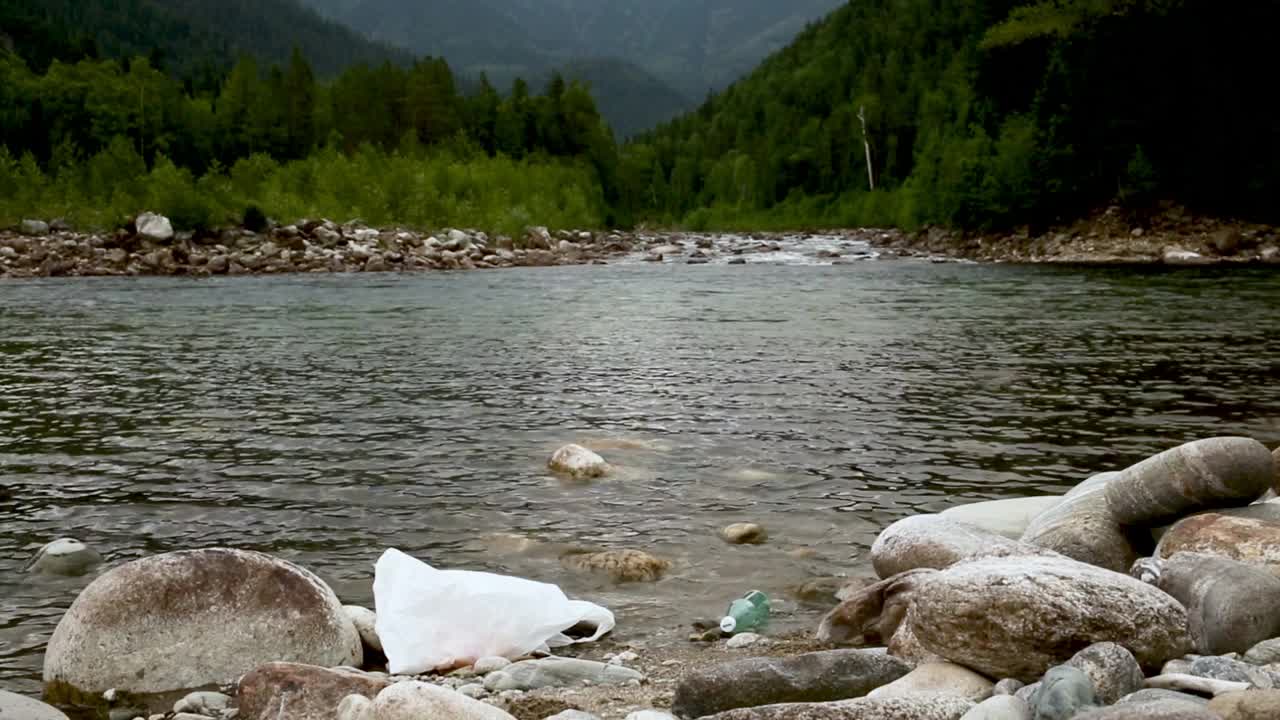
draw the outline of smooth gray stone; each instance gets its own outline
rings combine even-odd
[[[73,538],[60,538],[43,546],[27,564],[26,570],[30,572],[51,575],[74,576],[82,575],[102,561],[100,554],[80,541]]]
[[[1014,695],[1027,685],[1021,681],[1013,678],[1005,678],[996,683],[993,692],[996,695]]]
[[[1232,682],[1241,682],[1248,683],[1259,689],[1273,689],[1274,683],[1270,675],[1260,667],[1241,661],[1223,657],[1206,656],[1198,658],[1192,662],[1190,670],[1191,675]]]
[[[1259,600],[1263,598],[1280,598],[1280,579],[1261,568],[1226,558],[1197,553],[1179,552],[1161,563],[1157,586],[1180,602],[1187,609],[1189,630],[1194,651],[1201,654],[1218,655],[1234,652],[1244,652],[1264,640],[1280,636],[1280,603]]]
[[[1276,637],[1271,639],[1265,640],[1256,644],[1244,653],[1243,659],[1247,662],[1257,665],[1265,665],[1275,663],[1280,663],[1280,637]]]
[[[1038,689],[1033,693],[1029,702],[1034,720],[1069,720],[1085,709],[1097,705],[1097,697],[1092,681],[1086,673],[1075,667],[1064,665],[1052,668],[1045,674]]]
[[[1073,720],[1223,720],[1220,716],[1208,710],[1206,705],[1174,699],[1163,699],[1147,702],[1129,703],[1088,711],[1076,716]]]
[[[0,689],[0,720],[68,720],[67,716],[61,711],[38,700]]]
[[[1011,695],[998,695],[984,701],[961,717],[961,720],[1032,720],[1032,711],[1027,702]]]
[[[1142,689],[1144,685],[1145,677],[1141,667],[1132,654],[1124,647],[1115,643],[1105,642],[1092,645],[1073,656],[1066,664],[1084,672],[1091,681],[1099,703],[1105,705],[1113,704],[1124,696]]]
[[[1045,555],[1056,556],[1054,552],[1032,544],[1010,539],[996,533],[937,514],[910,516],[894,523],[879,534],[870,551],[872,564],[880,578],[885,579],[916,569],[934,569],[941,570],[963,561],[985,558]]]
[[[578,687],[590,685],[613,685],[624,684],[633,680],[643,680],[645,676],[640,672],[626,667],[582,659],[558,657],[549,657],[513,663],[486,677],[485,688],[490,691],[517,690],[534,690],[549,687]],[[495,675],[503,679],[494,681],[491,688],[490,681]]]
[[[738,708],[789,703],[819,703],[860,697],[907,674],[912,668],[899,659],[871,650],[831,650],[780,658],[751,658],[699,669],[685,676],[676,687],[672,706],[673,712],[682,717],[700,717]]]
[[[1122,697],[1116,704],[1121,705],[1125,704],[1146,703],[1159,700],[1173,700],[1190,702],[1205,706],[1209,704],[1209,699],[1193,694],[1158,688],[1146,688]]]
[[[940,513],[945,518],[977,527],[1013,540],[1020,540],[1033,519],[1042,513],[1060,503],[1064,497],[1055,495],[1050,496],[1022,497],[972,503],[946,509]]]
[[[957,697],[941,695],[919,695],[907,697],[879,698],[862,698],[843,702],[783,704],[737,709],[710,716],[709,720],[960,720],[966,712],[975,707],[974,703]]]
[[[1106,495],[1112,514],[1121,524],[1151,526],[1196,510],[1248,504],[1272,487],[1275,473],[1271,452],[1258,441],[1244,437],[1215,437],[1188,443],[1161,453],[1129,467],[1107,486]]]
[[[1055,551],[1078,561],[1119,572],[1127,572],[1137,558],[1143,554],[1134,542],[1134,534],[1125,531],[1111,511],[1106,498],[1106,487],[1120,474],[1116,473],[1102,473],[1086,480],[1066,494],[1062,501],[1034,518],[1022,538],[1024,542]]]

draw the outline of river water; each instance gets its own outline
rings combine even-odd
[[[0,687],[36,693],[43,646],[58,619],[89,578],[42,578],[21,572],[31,553],[51,538],[73,535],[98,548],[110,564],[169,550],[222,545],[267,551],[315,569],[346,602],[371,604],[372,565],[384,549],[394,546],[439,566],[500,571],[550,581],[618,612],[618,635],[644,643],[683,642],[689,620],[717,615],[729,600],[754,587],[780,598],[780,627],[811,627],[819,612],[787,601],[787,588],[814,577],[866,573],[866,550],[880,528],[901,517],[975,500],[1061,492],[1095,471],[1119,468],[1179,442],[1217,434],[1247,434],[1273,445],[1280,439],[1280,276],[1265,269],[1146,269],[947,265],[900,260],[848,264],[716,265],[645,264],[407,275],[47,280],[0,284]],[[641,548],[674,560],[674,570],[658,583],[615,585],[560,568],[555,556],[567,547]],[[591,444],[619,467],[614,477],[588,484],[563,483],[543,469],[550,452],[570,440]],[[772,538],[760,547],[730,547],[716,540],[717,528],[740,519],[766,524]]]

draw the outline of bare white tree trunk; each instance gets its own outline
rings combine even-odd
[[[875,183],[872,160],[871,148],[868,137],[865,110],[865,106],[860,106],[859,110],[858,117],[861,122],[868,177],[870,188],[873,192],[875,188]]]

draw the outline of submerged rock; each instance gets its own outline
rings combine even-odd
[[[1149,458],[1121,472],[1107,487],[1106,496],[1112,513],[1120,523],[1128,525],[1153,524],[1200,509],[1246,504],[1256,499],[1273,486],[1274,468],[1270,451],[1254,439],[1242,437],[1215,437],[1185,444]]]
[[[339,704],[349,695],[359,695],[371,699],[390,684],[387,680],[367,674],[285,662],[272,662],[264,665],[243,676],[238,683],[237,696],[238,720],[332,720]]]
[[[53,541],[42,547],[29,562],[26,568],[29,572],[52,575],[75,576],[81,575],[101,562],[101,555],[91,548],[78,540],[71,538],[62,538]]]
[[[867,650],[831,650],[781,658],[753,658],[697,669],[683,678],[676,688],[672,708],[676,715],[695,718],[733,709],[785,703],[818,703],[860,697],[907,674],[911,668],[905,663],[884,653]]]
[[[576,479],[589,479],[602,477],[609,472],[609,465],[601,456],[579,445],[571,444],[559,448],[551,457],[548,463],[549,469]]]
[[[97,695],[111,688],[134,693],[162,693],[229,683],[258,666],[278,660],[325,666],[358,665],[362,655],[359,635],[330,588],[312,573],[296,565],[261,553],[227,549],[209,549],[156,555],[115,567],[85,588],[56,627],[46,650],[43,675],[55,694],[75,691]]]
[[[1055,495],[1006,499],[973,503],[947,509],[939,513],[945,518],[977,527],[1013,540],[1020,540],[1034,518],[1062,502],[1063,497]]]
[[[1189,552],[1223,557],[1260,567],[1274,574],[1280,575],[1280,522],[1250,517],[1241,517],[1216,513],[1205,513],[1183,519],[1165,533],[1156,550],[1157,557],[1167,558],[1179,552]]]
[[[1168,594],[1125,575],[1066,559],[1037,557],[982,560],[957,565],[917,581],[910,593],[905,621],[926,650],[991,677],[1011,677],[1030,682],[1093,643],[1110,641],[1126,646],[1143,667],[1157,668],[1166,660],[1186,654],[1190,647],[1185,609]]]
[[[768,538],[768,534],[764,527],[756,523],[743,522],[731,524],[722,529],[720,535],[723,540],[731,544],[763,544]]]
[[[1280,598],[1280,579],[1262,569],[1224,558],[1194,553],[1180,552],[1162,563],[1157,586],[1178,600],[1187,609],[1190,635],[1194,652],[1210,655],[1247,651],[1259,642],[1280,635],[1280,605],[1261,598]]]
[[[571,552],[561,556],[560,561],[563,566],[580,571],[607,575],[616,582],[649,582],[659,580],[671,566],[671,562],[642,551],[634,550],[613,550],[598,552]]]
[[[1032,556],[1038,555],[1057,556],[1054,552],[1031,544],[1009,539],[997,534],[938,515],[917,515],[895,522],[879,534],[870,551],[873,566],[880,578],[889,578],[911,570],[929,568],[941,570],[962,561],[982,558]]]

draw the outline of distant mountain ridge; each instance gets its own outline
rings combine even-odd
[[[210,68],[226,70],[242,52],[269,63],[284,63],[296,45],[321,76],[333,76],[354,63],[410,62],[409,52],[376,43],[340,23],[324,18],[295,0],[155,0],[0,0],[0,47],[7,46],[39,67],[55,58],[96,53],[109,57],[149,56],[157,60],[177,74],[188,77]]]
[[[788,44],[805,26],[843,4],[843,0],[549,0],[303,0],[325,15],[343,22],[377,40],[417,52],[445,57],[455,69],[468,73],[486,72],[500,86],[516,75],[535,78],[552,69],[588,58],[614,57],[632,63],[666,83],[689,102],[700,101],[708,91],[723,88],[755,67],[761,60]]]

